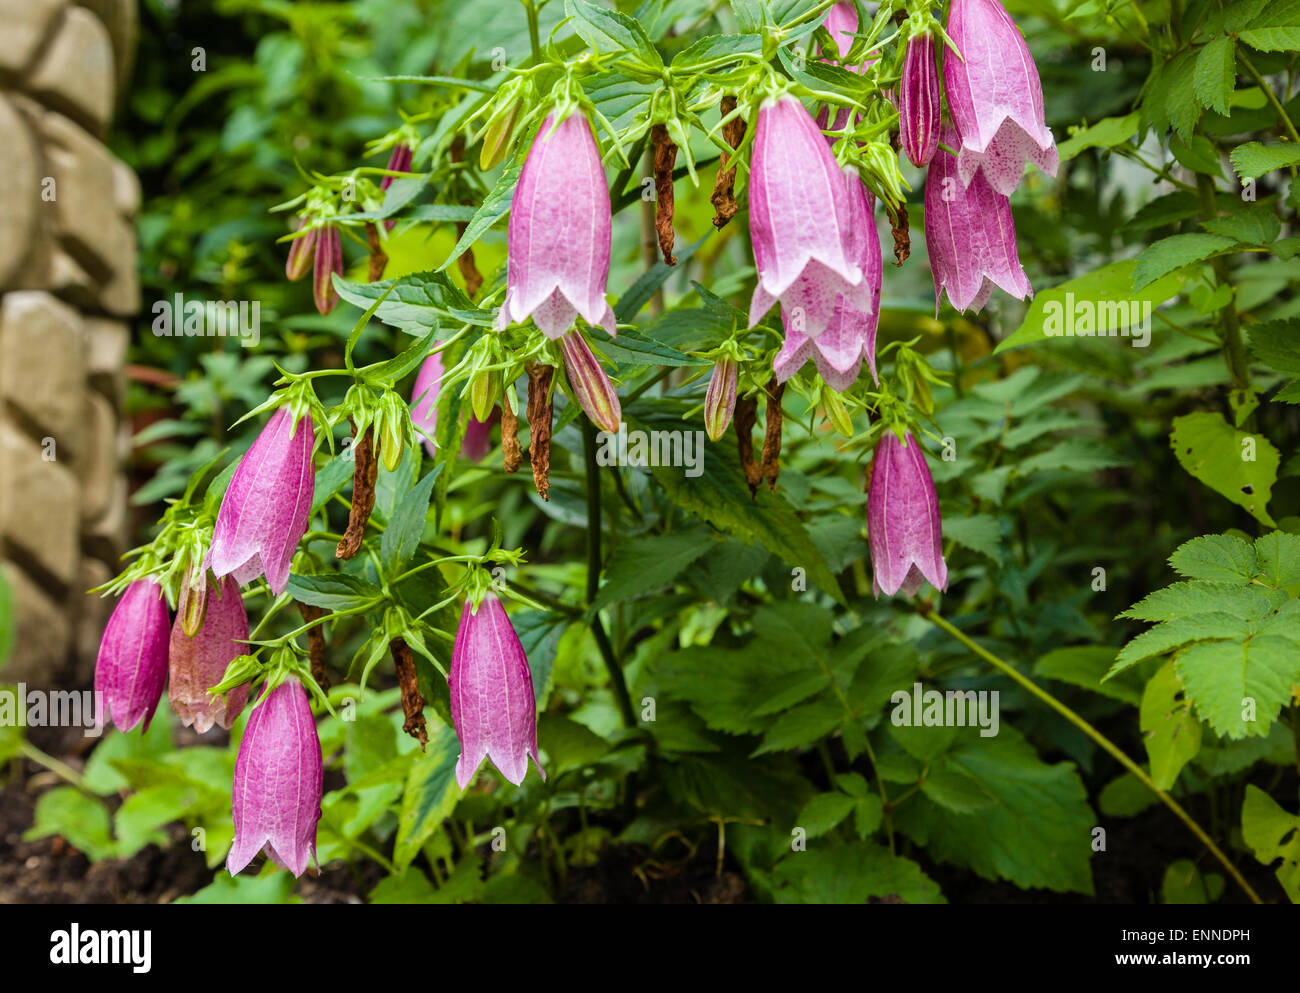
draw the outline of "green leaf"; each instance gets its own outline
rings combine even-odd
[[[496,185],[483,202],[439,270],[444,271],[448,268],[503,216],[510,210],[514,193],[521,175],[527,149],[531,146],[531,142],[520,142],[520,148],[513,161],[502,173]],[[390,323],[383,315],[381,307],[380,318]]]
[[[1239,584],[1195,580],[1174,584],[1154,592],[1118,616],[1143,621],[1155,622],[1216,611],[1238,616],[1262,617],[1277,605],[1264,590],[1257,587],[1244,587]]]
[[[1282,708],[1291,701],[1292,687],[1300,681],[1300,653],[1294,640],[1265,633],[1237,641],[1202,642],[1184,649],[1177,658],[1175,664],[1186,694],[1195,704],[1197,713],[1221,736],[1237,739],[1250,735],[1266,735]]]
[[[1242,809],[1242,827],[1243,839],[1261,863],[1267,866],[1281,858],[1281,864],[1276,870],[1276,876],[1287,896],[1294,903],[1300,903],[1300,817],[1288,812],[1262,790],[1248,783]]]
[[[403,497],[389,521],[381,539],[380,553],[382,562],[391,570],[410,559],[417,549],[425,527],[433,486],[442,469],[442,465],[437,465],[412,489]]]
[[[1235,535],[1202,535],[1181,545],[1170,558],[1169,565],[1179,574],[1190,579],[1242,584],[1249,582],[1258,573],[1258,562],[1255,551],[1249,543]]]
[[[871,899],[893,898],[905,903],[924,904],[946,903],[938,886],[926,876],[917,864],[908,859],[891,855],[883,846],[867,841],[788,854],[777,866],[772,875],[774,900],[780,904],[865,904]]]
[[[1061,161],[1066,161],[1091,148],[1111,148],[1131,140],[1138,133],[1140,114],[1136,111],[1123,117],[1112,117],[1104,118],[1092,125],[1083,127],[1071,127],[1069,138],[1058,145],[1058,153]]]
[[[707,531],[696,529],[659,535],[643,535],[623,540],[617,545],[604,573],[605,581],[592,605],[594,610],[649,592],[661,589],[671,583],[698,559],[716,548],[716,543]]]
[[[796,827],[802,827],[809,838],[815,838],[827,834],[837,826],[853,811],[858,803],[854,798],[841,793],[824,793],[815,796],[805,804],[796,819]]]
[[[293,893],[296,881],[290,872],[279,872],[258,876],[246,874],[232,877],[227,873],[219,872],[212,882],[191,895],[177,897],[174,902],[178,904],[222,905],[237,904],[299,904],[303,901]]]
[[[1147,283],[1138,291],[1134,284],[1134,274],[1138,264],[1134,259],[1111,264],[1036,294],[1020,327],[997,346],[995,353],[1037,342],[1056,338],[1047,331],[1059,329],[1049,322],[1049,315],[1055,315],[1058,326],[1062,315],[1070,313],[1083,301],[1095,307],[1098,317],[1097,324],[1117,334],[1130,326],[1132,318],[1140,319],[1144,304],[1156,307],[1181,292],[1187,279],[1180,274],[1174,273]]]
[[[1216,902],[1222,894],[1225,887],[1224,877],[1216,873],[1203,874],[1190,859],[1179,859],[1167,867],[1162,884],[1162,903],[1169,905],[1202,905]]]
[[[1243,182],[1252,179],[1257,179],[1272,171],[1300,165],[1300,146],[1293,143],[1265,144],[1258,142],[1249,142],[1234,149],[1229,155],[1238,176]]]
[[[1250,326],[1249,331],[1250,349],[1256,359],[1273,369],[1291,376],[1300,376],[1300,320],[1280,320]]]
[[[788,501],[780,493],[771,493],[764,484],[751,496],[733,446],[706,444],[699,477],[686,476],[680,467],[658,467],[653,469],[654,478],[663,487],[667,499],[678,507],[709,522],[747,544],[764,547],[782,558],[788,565],[803,568],[810,580],[840,603],[844,603],[844,596],[835,577],[809,537],[807,530]]]
[[[336,276],[335,285],[341,298],[366,311],[381,297],[385,297],[374,313],[374,318],[424,340],[431,331],[437,332],[444,323],[471,324],[486,327],[493,325],[493,312],[478,309],[442,271],[427,271],[403,276],[398,279],[370,283],[352,282]]]
[[[610,743],[584,725],[562,715],[546,714],[539,719],[538,738],[549,759],[548,768],[553,777],[566,770],[577,769],[596,763],[610,751]]]
[[[419,852],[424,843],[450,814],[460,795],[454,776],[459,752],[456,736],[440,724],[430,728],[430,740],[423,755],[412,764],[407,779],[398,816],[398,827],[394,845],[393,862],[400,870],[405,869]]]
[[[1086,791],[1071,763],[1045,764],[1014,729],[1003,723],[996,737],[982,738],[973,729],[966,729],[955,748],[932,765],[931,772],[939,767],[968,775],[994,800],[989,805],[969,813],[952,812],[924,797],[911,799],[895,811],[895,826],[927,848],[932,858],[964,865],[986,879],[1008,879],[1023,888],[1036,887],[1092,894],[1089,836],[1097,818],[1088,806]]]
[[[1103,678],[1116,659],[1116,650],[1113,646],[1085,645],[1055,649],[1039,659],[1033,671],[1036,675],[1074,685],[1136,706],[1141,698],[1141,683],[1133,676],[1102,682]]]
[[[1237,243],[1234,239],[1211,234],[1191,233],[1174,235],[1160,240],[1147,247],[1138,257],[1132,276],[1132,290],[1138,292],[1178,269],[1233,250]]]
[[[1167,61],[1154,67],[1141,108],[1143,124],[1160,133],[1171,128],[1185,139],[1190,136],[1201,114],[1201,108],[1195,96],[1195,71],[1199,52],[1183,51]]]
[[[1259,572],[1265,581],[1275,588],[1287,587],[1300,582],[1300,536],[1281,531],[1275,531],[1256,539],[1255,546]]]
[[[1264,436],[1237,430],[1219,413],[1197,412],[1174,419],[1170,443],[1180,464],[1194,477],[1235,504],[1244,508],[1262,523],[1270,527],[1276,526],[1267,509],[1280,464],[1279,451]]]
[[[1267,246],[1276,240],[1281,231],[1281,222],[1271,208],[1261,204],[1255,204],[1248,207],[1203,223],[1202,226],[1207,232],[1248,244]]]
[[[809,746],[831,733],[847,717],[842,704],[828,700],[816,700],[796,707],[781,715],[765,734],[760,745],[751,753],[751,757],[773,752]]]
[[[626,52],[635,67],[652,73],[663,70],[662,59],[639,22],[635,18],[616,10],[598,6],[585,0],[566,0],[566,13],[573,18],[574,30],[594,49],[602,55]]]
[[[942,522],[943,537],[978,552],[999,563],[1003,560],[1003,551],[1001,537],[1001,526],[997,518],[989,515],[974,515],[966,517],[946,517]]]
[[[29,841],[54,835],[62,836],[72,847],[81,851],[92,861],[96,862],[116,856],[116,848],[109,829],[109,813],[103,802],[70,786],[60,786],[43,793],[37,801],[31,827],[22,834],[23,840]]]
[[[1152,656],[1161,655],[1192,642],[1225,639],[1241,639],[1247,636],[1249,629],[1246,622],[1235,616],[1220,612],[1208,612],[1176,618],[1159,624],[1130,641],[1119,654],[1111,672],[1116,673]]]
[[[1221,36],[1212,40],[1201,49],[1197,58],[1194,75],[1194,84],[1196,96],[1202,106],[1224,115],[1229,114],[1229,102],[1233,92],[1235,77],[1235,52],[1233,38]]]
[[[1139,722],[1150,764],[1150,776],[1160,789],[1168,791],[1174,786],[1183,767],[1196,756],[1201,747],[1202,728],[1188,701],[1180,699],[1183,690],[1172,663],[1167,663],[1148,682],[1141,699]]]
[[[671,68],[675,74],[706,71],[726,65],[744,55],[759,55],[762,51],[762,35],[750,34],[712,35],[701,38],[676,54],[672,59]]]
[[[291,574],[288,589],[289,594],[300,602],[334,611],[357,607],[367,600],[382,598],[382,590],[356,575],[332,572],[305,576]]]
[[[1261,52],[1289,52],[1300,51],[1300,24],[1284,26],[1263,28],[1243,31],[1240,36],[1242,41]]]

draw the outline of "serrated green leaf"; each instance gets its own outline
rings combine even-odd
[[[827,834],[842,822],[855,808],[857,801],[852,797],[839,793],[824,793],[815,796],[805,804],[796,819],[796,827],[804,828],[808,838],[815,838]]]
[[[1235,52],[1233,38],[1222,36],[1212,40],[1201,49],[1197,58],[1194,74],[1195,93],[1202,106],[1225,115],[1229,114],[1229,102],[1233,91],[1235,78]]]
[[[774,900],[782,904],[863,904],[874,898],[895,897],[906,903],[930,904],[946,902],[936,884],[927,878],[917,864],[905,858],[893,856],[882,845],[860,842],[849,845],[821,848],[790,854],[777,865],[772,878]]]
[[[1166,276],[1184,267],[1230,251],[1238,244],[1234,239],[1210,234],[1190,233],[1174,235],[1160,240],[1150,245],[1139,255],[1132,274],[1132,289],[1136,293]]]
[[[458,742],[449,729],[435,724],[430,730],[430,740],[424,752],[410,767],[402,797],[394,846],[393,862],[400,869],[405,869],[419,852],[424,843],[450,814],[461,794],[454,779],[459,750]]]
[[[1234,149],[1229,155],[1237,174],[1242,181],[1259,178],[1272,171],[1300,165],[1300,147],[1293,143],[1265,144],[1258,142],[1249,142]]]
[[[1300,536],[1281,531],[1275,531],[1256,539],[1255,547],[1259,573],[1265,581],[1275,588],[1284,588],[1300,582]]]
[[[1248,583],[1258,572],[1258,563],[1255,551],[1249,543],[1233,535],[1202,535],[1181,545],[1170,557],[1169,564],[1179,574],[1190,579],[1242,584]]]
[[[1202,728],[1188,701],[1179,699],[1183,689],[1173,663],[1166,663],[1148,682],[1141,699],[1139,721],[1145,747],[1150,763],[1150,774],[1158,788],[1168,791],[1174,786],[1183,767],[1196,756],[1201,747]]]
[[[1264,865],[1270,865],[1281,858],[1281,863],[1276,870],[1276,875],[1286,894],[1293,903],[1300,903],[1300,817],[1288,812],[1262,790],[1248,783],[1242,809],[1242,838],[1253,850],[1257,859]]]
[[[1277,526],[1267,510],[1280,463],[1279,452],[1267,438],[1259,434],[1236,430],[1221,414],[1201,411],[1174,419],[1170,444],[1180,464],[1194,477],[1235,504],[1244,508],[1263,524],[1272,527]]]
[[[1300,652],[1293,641],[1276,635],[1256,635],[1243,641],[1211,641],[1192,645],[1181,652],[1174,663],[1187,696],[1195,704],[1198,715],[1221,736],[1237,739],[1250,735],[1266,735],[1282,709],[1291,699],[1292,687],[1300,682]]]

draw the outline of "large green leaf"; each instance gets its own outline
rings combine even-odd
[[[450,814],[460,795],[455,779],[455,770],[459,753],[459,743],[451,730],[440,724],[430,727],[430,738],[424,754],[411,765],[398,814],[398,827],[394,847],[393,862],[400,869],[405,869],[415,857],[424,843]]]
[[[1244,508],[1263,524],[1272,527],[1276,525],[1267,509],[1280,464],[1280,453],[1262,434],[1240,431],[1229,424],[1221,414],[1201,411],[1174,419],[1170,443],[1179,462],[1191,475],[1235,504]]]

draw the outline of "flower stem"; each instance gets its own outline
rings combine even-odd
[[[920,615],[943,630],[975,654],[1062,715],[1099,745],[1151,791],[1180,819],[1217,859],[1253,902],[1259,904],[1263,901],[1214,841],[1173,797],[1157,786],[1147,773],[1108,738],[1087,721],[1051,694],[1026,677],[1012,666],[988,651],[936,612],[928,602],[913,601],[913,606]]]
[[[582,423],[586,483],[588,544],[587,583],[586,598],[589,606],[595,601],[599,586],[599,577],[602,565],[601,544],[601,498],[596,455],[596,427],[585,417]],[[610,677],[611,686],[617,701],[624,726],[635,729],[637,723],[622,669],[615,655],[599,613],[593,612],[591,630]]]

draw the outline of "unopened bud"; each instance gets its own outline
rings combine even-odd
[[[706,430],[710,439],[716,442],[724,435],[732,419],[736,404],[738,380],[738,367],[734,358],[724,357],[718,361],[713,370],[706,393],[704,415]]]

